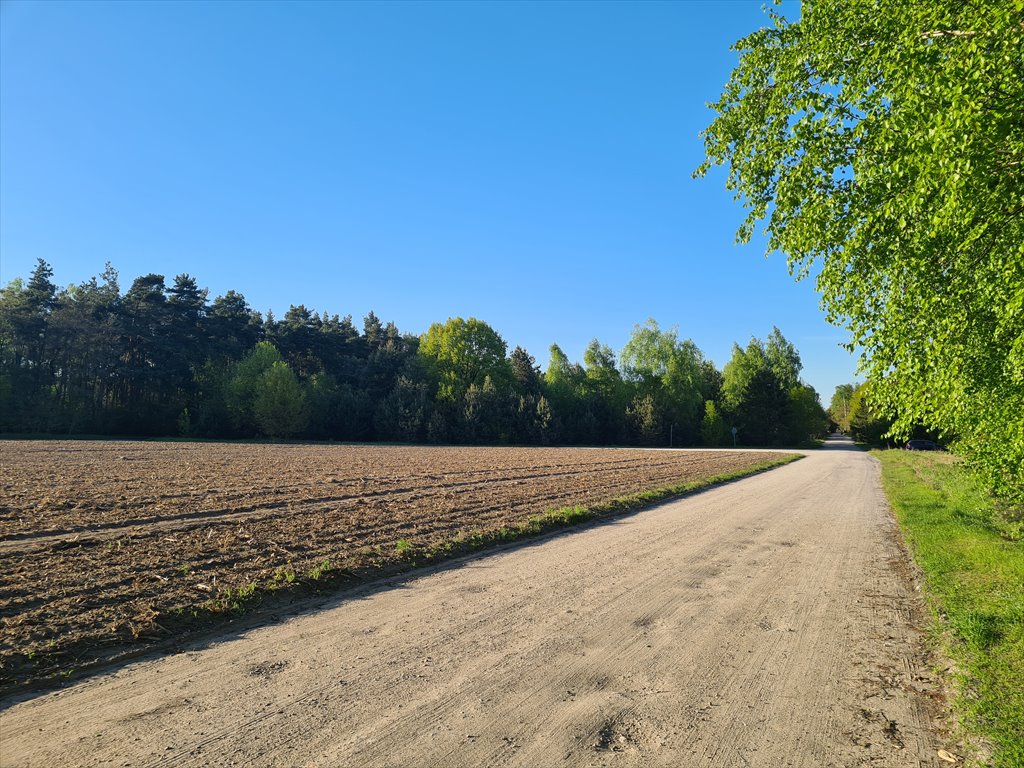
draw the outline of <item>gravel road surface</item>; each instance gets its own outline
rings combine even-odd
[[[166,657],[143,660],[52,693],[3,702],[0,724],[0,763],[4,766],[531,766],[934,766],[940,742],[933,732],[938,697],[922,651],[921,609],[880,488],[875,460],[835,439],[799,462],[626,517],[356,589],[307,611]]]

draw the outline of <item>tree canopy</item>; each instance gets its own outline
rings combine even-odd
[[[650,318],[645,325],[636,325],[622,352],[621,360],[626,379],[636,384],[641,398],[651,398],[651,404],[644,403],[638,412],[644,414],[644,418],[652,418],[651,414],[660,412],[663,419],[674,427],[685,440],[693,439],[699,432],[705,401],[704,357],[692,339],[680,340],[676,329],[661,330],[657,322]],[[636,402],[634,410],[642,404]]]
[[[836,387],[830,402],[828,410],[828,415],[841,431],[848,432],[850,428],[851,401],[856,387],[852,384],[843,384]]]
[[[800,380],[799,376],[802,366],[800,356],[794,345],[786,339],[778,328],[774,327],[766,342],[753,337],[745,349],[734,343],[732,357],[723,369],[722,402],[746,443],[777,445],[798,443],[811,435],[821,435],[826,431],[828,420],[815,390]]]
[[[958,447],[980,468],[997,491],[1019,500],[1024,498],[1024,145],[1024,0],[953,2],[811,0],[802,4],[800,20],[790,21],[770,10],[771,24],[736,43],[740,61],[713,107],[718,116],[703,134],[707,157],[696,173],[702,175],[715,165],[728,165],[728,186],[749,210],[737,236],[746,241],[763,222],[769,249],[784,252],[797,278],[817,272],[817,285],[830,319],[850,329],[850,347],[860,350],[873,405],[894,419],[893,431],[905,436],[919,423],[959,438]]]
[[[507,344],[500,335],[486,323],[475,318],[464,319],[456,316],[445,323],[434,323],[420,339],[419,353],[437,382],[439,399],[459,401],[471,386],[482,387],[487,377],[503,386],[512,380],[512,369],[506,357]]]

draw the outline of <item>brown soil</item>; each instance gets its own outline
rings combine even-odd
[[[248,588],[300,584],[326,560],[334,572],[365,576],[438,546],[516,525],[550,508],[589,504],[647,489],[676,484],[754,466],[772,458],[764,453],[502,448],[452,448],[55,441],[0,441],[3,468],[0,496],[0,686],[89,663],[97,650],[184,632],[200,620],[239,607]]]

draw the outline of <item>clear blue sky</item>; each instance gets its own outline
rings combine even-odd
[[[122,290],[141,273],[192,274],[213,296],[238,289],[254,308],[280,315],[293,303],[361,319],[369,310],[415,334],[450,316],[479,316],[546,365],[552,341],[577,360],[592,337],[621,350],[634,325],[651,317],[691,338],[720,367],[728,360],[732,343],[766,336],[776,324],[801,352],[805,376],[827,404],[835,385],[854,379],[855,360],[838,346],[845,332],[826,324],[812,282],[794,283],[780,254],[765,259],[763,244],[733,245],[743,210],[725,189],[723,172],[695,181],[690,174],[703,158],[699,132],[712,117],[705,103],[716,98],[736,60],[730,44],[767,22],[761,2],[597,3],[158,3],[15,2],[0,5],[0,280],[28,275],[38,256],[52,263],[59,285],[86,280],[110,261],[121,273]]]

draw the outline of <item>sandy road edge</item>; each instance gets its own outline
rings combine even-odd
[[[945,745],[946,751],[957,758],[957,763],[969,768],[991,765],[992,746],[979,735],[964,728],[953,702],[961,692],[956,680],[959,670],[957,663],[945,651],[953,641],[950,631],[936,614],[930,600],[924,572],[915,560],[895,512],[881,482],[882,462],[876,457],[868,454],[878,471],[882,497],[891,526],[891,537],[899,556],[892,563],[892,569],[905,584],[912,599],[908,601],[913,623],[920,630],[920,638],[915,644],[914,652],[920,665],[929,671],[940,693],[929,700],[932,729],[937,741]]]

